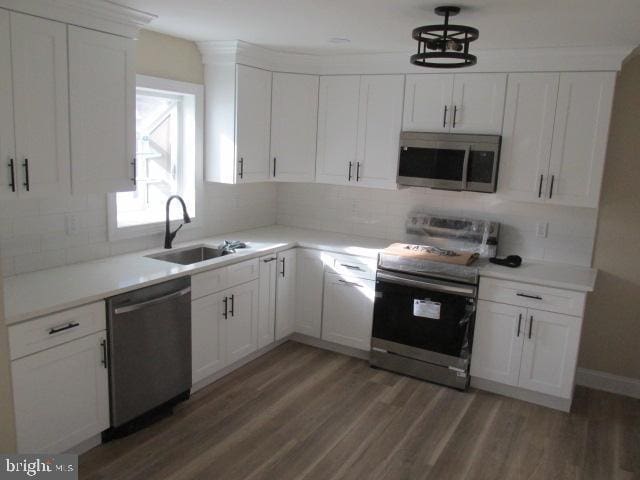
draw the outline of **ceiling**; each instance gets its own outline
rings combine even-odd
[[[429,0],[114,0],[118,3],[158,15],[148,28],[157,31],[193,40],[239,40],[285,51],[325,54],[332,53],[404,52],[413,50],[416,45],[410,35],[413,27],[443,22],[433,11],[433,7],[448,3]],[[632,47],[640,44],[640,0],[468,0],[467,4],[456,4],[464,9],[452,22],[477,27],[481,33],[473,49],[597,46],[617,46]],[[331,43],[330,38],[350,39],[349,43]]]

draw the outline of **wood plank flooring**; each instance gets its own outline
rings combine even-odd
[[[197,393],[177,408],[175,414],[129,437],[104,444],[80,456],[80,478],[93,480],[162,479],[178,480],[189,479],[278,479],[373,479],[640,479],[640,401],[578,387],[571,415],[480,391],[461,392],[371,368],[364,361],[292,342],[286,343]]]

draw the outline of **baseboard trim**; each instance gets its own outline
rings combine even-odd
[[[294,333],[288,338],[291,340],[300,343],[331,351],[353,357],[369,361],[369,351],[365,351],[351,347],[344,346],[306,335],[298,333]]]
[[[96,447],[102,443],[101,434],[97,434],[83,441],[71,448],[62,453],[80,455]]]
[[[578,368],[576,372],[576,384],[582,386],[594,389],[631,397],[636,399],[640,399],[640,379],[636,379],[632,378],[608,373],[601,371],[583,368]]]
[[[536,404],[546,407],[567,412],[571,410],[572,399],[568,399],[557,397],[524,389],[472,376],[471,379],[471,387],[479,389]]]

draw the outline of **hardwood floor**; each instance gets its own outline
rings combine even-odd
[[[371,368],[364,361],[295,343],[288,342],[202,390],[176,409],[175,415],[133,435],[97,447],[80,457],[80,479],[208,479],[323,479],[640,479],[640,401],[578,387],[571,415],[480,391],[461,392]]]

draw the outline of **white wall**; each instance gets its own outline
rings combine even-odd
[[[107,239],[107,218],[106,195],[83,195],[72,197],[3,201],[0,211],[0,254],[3,272],[5,276],[121,254],[128,252],[162,246],[163,234],[111,242]],[[198,229],[185,227],[177,237],[177,242],[210,235],[274,224],[276,219],[276,186],[271,184],[233,185],[206,184],[204,189],[203,222],[204,227]],[[65,216],[69,212],[79,217],[79,234],[70,236],[65,234]]]
[[[499,255],[516,254],[525,257],[590,266],[597,221],[597,209],[561,207],[531,204],[502,200],[498,195],[463,192],[438,191],[425,188],[408,188],[395,191],[353,187],[345,187],[315,184],[280,184],[278,188],[277,219],[278,224],[318,229],[397,240],[404,238],[404,221],[410,211],[421,211],[449,215],[491,219],[501,222]],[[536,237],[536,226],[537,222],[549,222],[547,238]]]

